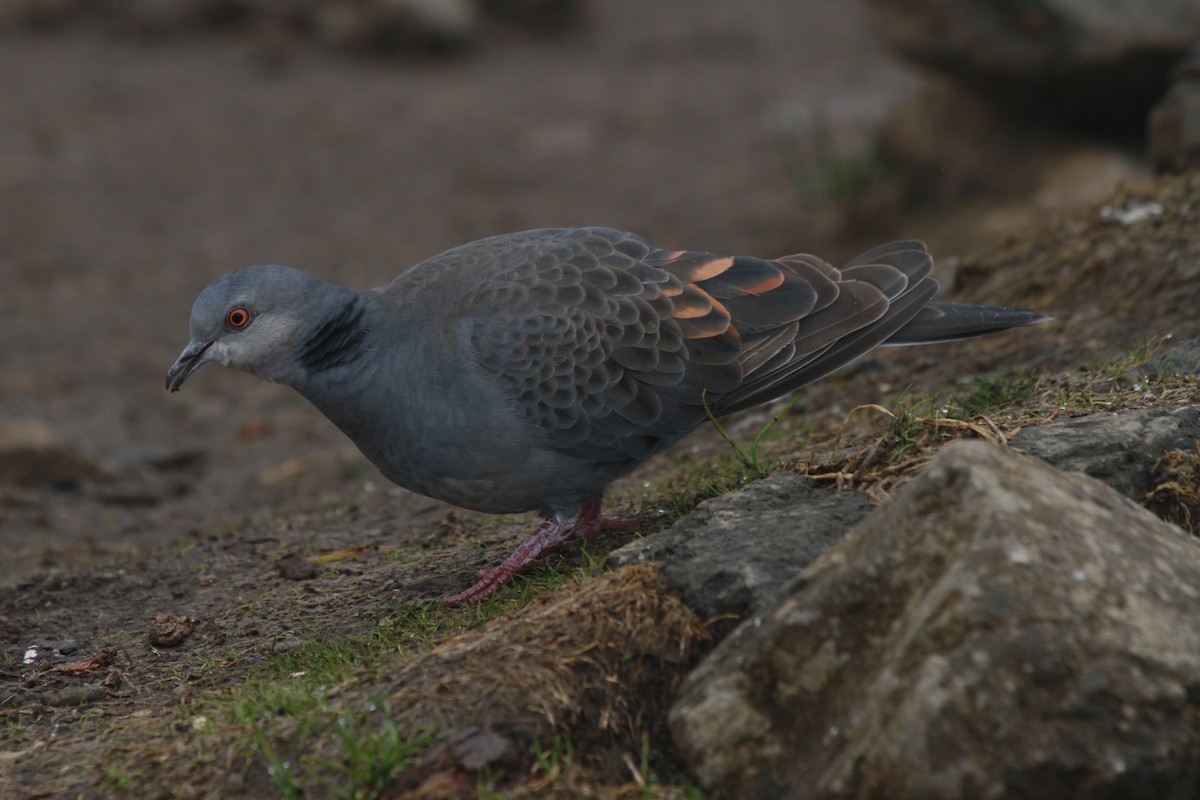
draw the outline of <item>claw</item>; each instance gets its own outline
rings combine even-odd
[[[512,577],[533,561],[538,560],[556,551],[564,545],[582,540],[592,540],[603,528],[626,531],[637,529],[637,520],[603,518],[600,513],[601,494],[597,494],[583,505],[575,518],[565,523],[554,519],[545,520],[506,560],[496,567],[480,569],[475,575],[476,583],[464,591],[441,598],[441,604],[448,607],[467,602],[482,602],[496,593],[511,581]]]

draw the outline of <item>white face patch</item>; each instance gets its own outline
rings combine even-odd
[[[297,314],[282,312],[265,312],[260,314],[243,330],[226,332],[216,340],[208,352],[208,360],[232,368],[248,372],[269,381],[282,381],[294,368],[296,334],[301,326],[301,321]]]
[[[204,357],[205,362],[218,364],[224,366],[232,366],[232,361],[229,344],[228,340],[222,339],[214,342],[207,350]]]

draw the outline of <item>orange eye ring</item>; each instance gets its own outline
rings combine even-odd
[[[253,312],[247,308],[238,306],[229,310],[226,316],[226,324],[229,330],[239,330],[245,328],[253,318]]]

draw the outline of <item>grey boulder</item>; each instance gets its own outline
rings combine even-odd
[[[1191,450],[1200,436],[1200,405],[1172,409],[1137,409],[1109,414],[1095,414],[1024,428],[1011,439],[1011,445],[1062,470],[1085,473],[1105,483],[1129,499],[1140,502],[1151,486],[1151,474],[1154,463],[1167,451],[1177,449]]]
[[[942,72],[1012,106],[1026,119],[1093,123],[1089,132],[1097,132],[1096,123],[1113,124],[1142,132],[1147,111],[1167,89],[1172,68],[1200,33],[1200,5],[1191,0],[899,0],[867,0],[866,15],[876,32],[898,52],[922,66]]]
[[[843,539],[851,529],[871,512],[863,494],[818,488],[808,478],[793,472],[781,472],[749,485],[745,489],[708,500],[663,532],[635,541],[610,553],[608,563],[615,566],[648,561],[661,564],[665,579],[679,590],[689,607],[706,618],[745,616],[767,610],[777,594],[826,550]]]
[[[946,446],[922,473],[798,579],[776,610],[741,624],[686,680],[671,711],[670,726],[679,749],[703,785],[730,798],[920,797],[925,798],[1195,798],[1200,785],[1200,544],[1090,477],[1060,472],[1033,459],[981,442]]]

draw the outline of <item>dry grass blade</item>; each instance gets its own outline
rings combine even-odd
[[[880,504],[901,484],[922,469],[938,449],[950,441],[971,436],[1006,446],[1014,430],[1006,434],[990,417],[979,415],[969,420],[927,416],[910,416],[898,414],[878,404],[865,404],[852,409],[843,422],[835,440],[836,448],[850,419],[859,411],[872,411],[883,414],[891,421],[887,429],[862,446],[834,451],[830,457],[803,470],[816,482],[832,482],[838,490],[855,489],[864,493],[873,504]]]
[[[1151,469],[1152,488],[1143,497],[1143,504],[1161,518],[1178,525],[1194,535],[1200,535],[1200,441],[1192,452],[1179,449],[1169,451],[1157,460]]]
[[[674,684],[686,673],[685,666],[700,656],[708,634],[703,623],[668,589],[652,566],[639,566],[617,570],[551,596],[508,617],[454,637],[406,666],[395,678],[389,699],[400,723],[412,728],[438,721],[453,728],[468,726],[494,729],[523,738],[545,740],[569,731],[576,745],[627,745],[650,727],[660,733]]]

